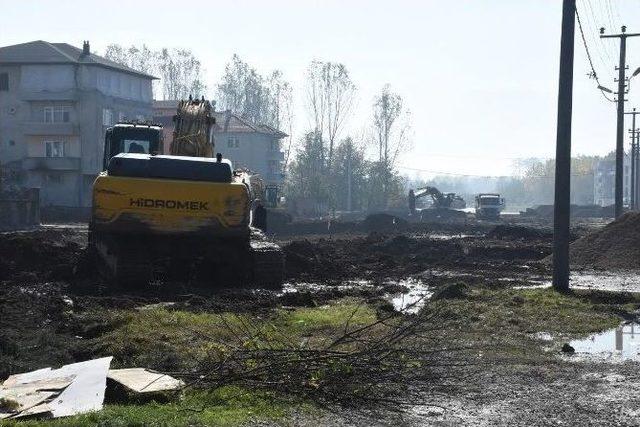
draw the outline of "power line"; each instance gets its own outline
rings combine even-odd
[[[609,21],[611,24],[611,28],[616,28],[617,26],[615,21],[614,23],[614,19],[612,11],[611,4],[610,0],[605,1],[606,9],[608,15]]]
[[[614,102],[614,100],[609,98],[606,94],[602,87],[599,80],[598,75],[593,64],[592,58],[589,50],[583,29],[581,19],[577,7],[575,10],[578,23],[579,29],[583,43],[592,72],[592,76],[595,80],[598,86],[598,89],[605,99],[611,102]]]
[[[506,156],[500,156],[478,155],[462,155],[446,154],[428,153],[423,156],[428,157],[442,158],[465,159],[476,159],[480,158],[494,160],[523,160],[530,159],[547,160],[552,159],[552,157],[534,156],[535,155],[527,156],[517,156],[512,157]]]
[[[622,20],[616,5],[616,2],[611,0],[607,0],[607,4],[609,8],[611,14],[616,27],[616,28],[621,26],[622,24]]]
[[[613,56],[610,52],[611,46],[607,44],[605,44],[602,40],[598,38],[598,42],[601,48],[604,52],[609,62],[610,63],[614,62]],[[591,0],[585,0],[591,14],[593,18],[593,22],[596,29],[603,26],[598,24],[598,14],[595,13]],[[601,24],[605,24],[602,21]]]
[[[436,175],[456,176],[463,177],[468,177],[489,178],[493,179],[506,178],[522,178],[516,175],[490,175],[468,174],[456,173],[440,171],[429,170],[404,166],[398,166],[398,168],[412,171],[428,173]],[[531,175],[524,178],[541,179],[550,179],[554,178],[554,175]],[[592,172],[590,173],[572,173],[571,176],[574,177],[587,176],[591,176],[595,174]]]
[[[604,45],[602,40],[595,35],[598,33],[598,26],[593,15],[593,9],[590,2],[587,0],[582,0],[585,21],[587,28],[587,33],[590,37],[590,42],[596,53],[602,67],[606,70],[613,61],[609,55],[607,48],[611,47],[607,45]],[[603,55],[603,51],[607,57],[609,62],[606,61]],[[592,13],[588,13],[590,9]]]

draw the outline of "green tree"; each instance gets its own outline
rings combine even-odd
[[[364,210],[367,206],[367,199],[369,163],[365,158],[364,147],[355,143],[352,138],[348,137],[341,141],[336,148],[332,167],[331,180],[331,186],[334,191],[334,205],[337,210]]]
[[[316,213],[321,213],[326,211],[329,200],[329,185],[324,162],[322,137],[319,133],[312,131],[304,135],[300,143],[300,148],[294,161],[292,161],[288,169],[287,180],[285,187],[285,193],[288,199],[294,202],[304,200],[314,205],[314,209]]]

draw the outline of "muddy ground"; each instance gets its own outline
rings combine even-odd
[[[466,223],[450,224],[364,224],[334,227],[322,233],[322,226],[308,224],[271,237],[281,243],[286,255],[286,284],[283,290],[227,290],[201,283],[156,283],[143,290],[111,290],[101,279],[85,251],[87,231],[83,225],[46,226],[36,230],[0,234],[0,379],[14,373],[86,359],[97,354],[93,340],[109,328],[95,316],[84,316],[101,310],[128,309],[169,302],[172,308],[210,312],[262,313],[280,307],[316,307],[344,297],[356,297],[393,311],[394,298],[409,296],[412,283],[418,283],[432,294],[460,283],[488,299],[520,287],[527,289],[548,286],[551,266],[544,260],[551,254],[552,234],[547,225]],[[373,413],[371,408],[333,408],[312,414],[293,414],[289,421],[294,424],[316,424],[503,425],[640,425],[637,361],[618,362],[563,357],[558,348],[575,335],[583,336],[589,328],[558,328],[552,343],[530,338],[531,334],[546,332],[550,324],[532,323],[522,327],[518,318],[503,319],[498,329],[490,329],[483,316],[490,316],[491,303],[485,303],[483,315],[470,314],[472,338],[459,326],[447,331],[453,341],[482,343],[499,336],[503,352],[488,352],[469,378],[460,378],[450,393],[427,395],[396,412]],[[620,321],[633,319],[637,301],[632,297],[598,293],[597,310],[618,316]],[[617,292],[618,277],[626,277],[627,291],[637,283],[633,272],[608,273],[607,291]],[[572,230],[575,240],[603,224],[585,222]],[[581,274],[598,287],[601,272],[588,271]],[[506,293],[517,307],[533,297]],[[581,295],[580,300],[596,301],[595,294]]]

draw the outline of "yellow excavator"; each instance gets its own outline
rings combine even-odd
[[[104,153],[104,170],[96,179],[93,189],[93,203],[89,243],[99,257],[101,269],[112,283],[125,286],[155,282],[206,283],[224,286],[251,283],[264,286],[281,285],[284,272],[284,257],[280,248],[267,240],[262,232],[253,226],[264,211],[256,202],[250,174],[233,170],[231,163],[219,153],[213,158],[214,146],[212,128],[214,121],[211,105],[207,100],[180,101],[175,119],[175,128],[169,155],[163,155],[162,126],[144,123],[119,123],[106,131]]]

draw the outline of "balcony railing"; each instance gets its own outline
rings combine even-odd
[[[75,135],[79,133],[79,128],[77,124],[73,122],[57,123],[33,122],[24,122],[22,125],[22,131],[24,135],[63,135],[67,136],[71,135]]]
[[[22,88],[20,95],[21,99],[25,101],[74,101],[78,99],[78,91],[75,89],[70,89],[58,91],[30,90],[27,88]]]
[[[77,157],[28,157],[23,160],[23,170],[55,170],[60,171],[67,170],[71,171],[80,169],[81,159]]]

